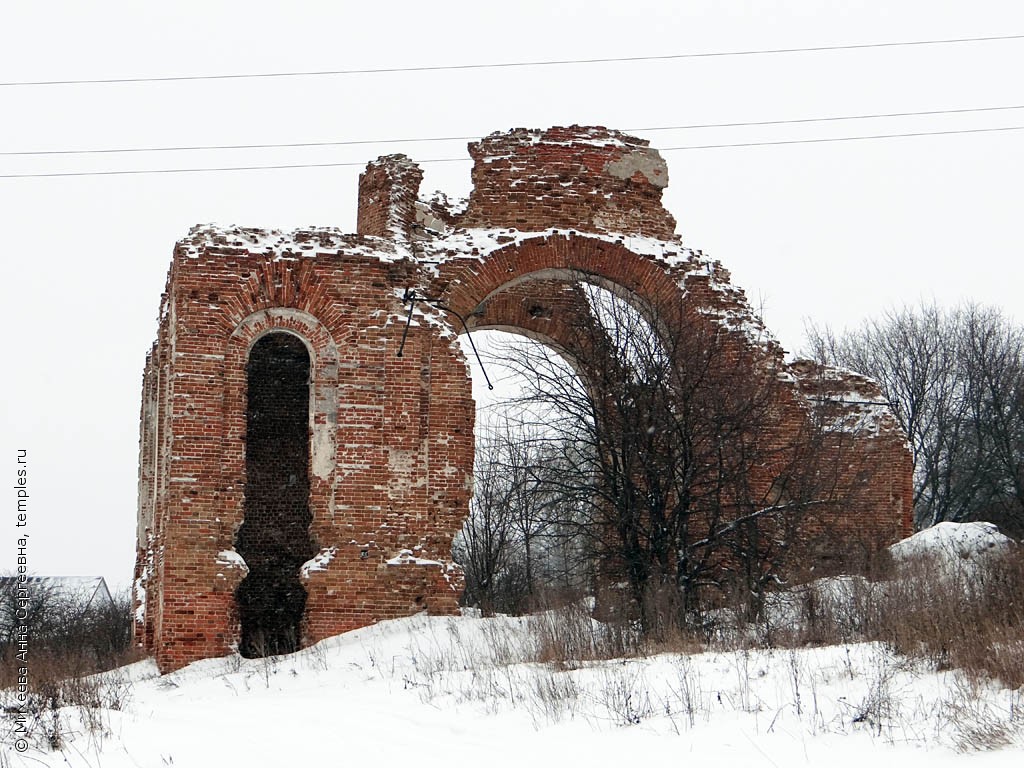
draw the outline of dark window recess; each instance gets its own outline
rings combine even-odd
[[[300,627],[308,595],[299,578],[299,567],[317,551],[309,532],[312,517],[309,505],[309,395],[310,359],[303,342],[288,333],[272,333],[260,339],[252,349],[247,366],[248,395],[246,441],[246,479],[244,501],[244,522],[238,530],[235,547],[250,569],[236,593],[241,625],[240,654],[250,658],[293,652],[300,647]]]

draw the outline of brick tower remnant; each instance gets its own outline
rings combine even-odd
[[[465,203],[420,195],[421,168],[401,154],[372,161],[360,177],[357,234],[322,228],[283,232],[233,227],[197,226],[176,245],[160,309],[158,335],[146,361],[143,383],[139,479],[136,638],[165,671],[236,649],[248,656],[287,652],[344,631],[416,612],[455,613],[462,584],[461,570],[451,559],[451,541],[468,513],[473,459],[474,404],[458,334],[470,329],[500,328],[558,344],[572,320],[589,311],[578,287],[581,280],[611,287],[649,305],[670,299],[733,338],[736,352],[784,383],[778,406],[794,433],[808,418],[826,422],[829,436],[821,449],[856,457],[848,466],[877,465],[855,513],[835,514],[831,524],[850,546],[878,547],[909,531],[910,461],[904,440],[874,384],[860,377],[802,362],[789,364],[720,264],[683,246],[660,199],[669,178],[665,161],[643,140],[602,128],[573,126],[543,131],[516,129],[471,144],[473,190]]]

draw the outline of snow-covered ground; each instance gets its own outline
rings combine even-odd
[[[1001,533],[994,524],[983,522],[962,523],[942,522],[923,530],[893,545],[889,549],[895,560],[901,561],[917,557],[930,557],[939,559],[949,567],[968,562],[976,562],[991,554],[1000,554],[1016,546],[1014,541]]]
[[[52,752],[37,737],[26,752],[16,752],[8,714],[0,756],[0,766],[148,767],[153,766],[306,766],[380,763],[418,766],[633,765],[665,763],[711,766],[793,766],[939,768],[946,766],[1020,766],[1024,757],[1024,691],[972,681],[958,671],[937,671],[872,643],[801,649],[659,654],[650,657],[555,664],[538,664],[538,626],[575,627],[554,614],[526,618],[430,617],[424,615],[383,623],[337,637],[289,656],[258,660],[230,657],[203,661],[162,677],[148,661],[103,675],[100,690],[107,707],[86,710],[66,706],[57,713],[64,748]],[[897,546],[896,556],[950,550],[962,561],[1011,545],[983,526],[934,528]]]
[[[101,730],[88,733],[69,711],[63,752],[32,750],[20,755],[6,744],[0,765],[141,766],[219,766],[338,765],[365,760],[419,766],[612,765],[669,759],[704,766],[791,766],[795,765],[939,767],[949,765],[1018,766],[1024,758],[1024,743],[1019,736],[1007,747],[966,757],[959,751],[997,731],[1020,734],[1024,693],[992,687],[979,692],[955,672],[934,672],[895,657],[873,644],[794,650],[660,655],[649,658],[582,663],[569,670],[516,660],[530,656],[529,619],[416,616],[349,633],[290,656],[260,661],[232,657],[203,661],[161,678],[150,661],[122,669],[120,689],[127,699],[120,711],[103,710]]]

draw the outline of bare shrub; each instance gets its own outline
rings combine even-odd
[[[636,725],[651,717],[655,710],[646,684],[639,670],[615,668],[604,670],[602,679],[597,695],[599,701],[607,712],[612,721],[618,725],[625,726]]]
[[[850,576],[814,581],[771,596],[761,620],[773,626],[771,633],[757,628],[745,636],[748,643],[763,646],[787,647],[878,641],[907,658],[925,660],[938,670],[961,669],[970,676],[993,680],[1014,689],[1024,685],[1024,554],[1017,548],[976,558],[952,559],[946,553],[919,555],[888,568],[884,579],[867,576]],[[741,627],[733,630],[743,637]]]
[[[126,676],[115,673],[95,674],[139,659],[138,653],[130,644],[131,613],[127,594],[118,595],[111,604],[82,605],[46,585],[45,580],[34,584],[27,607],[17,599],[13,589],[0,590],[0,623],[3,629],[0,651],[0,703],[12,717],[5,720],[7,728],[25,727],[19,734],[41,748],[61,749],[71,733],[82,731],[91,736],[103,736],[107,731],[106,712],[123,708],[131,694],[131,685]],[[20,624],[27,627],[30,645],[28,654],[19,653],[16,628]],[[15,694],[20,675],[27,677],[27,689],[22,699]]]
[[[786,630],[775,633],[778,644],[786,646],[811,645],[833,645],[862,641],[868,638],[868,620],[878,600],[883,599],[884,583],[871,580],[862,576],[845,576],[812,582],[795,588],[792,592],[793,610],[790,616],[779,617],[779,623],[785,622]]]
[[[686,718],[690,729],[695,726],[698,713],[707,714],[709,705],[706,699],[707,694],[703,688],[700,672],[696,670],[687,656],[680,656],[675,661],[676,676],[677,684],[669,686],[675,702],[665,701],[666,713],[671,717],[675,703],[674,712],[681,712]]]
[[[1022,652],[1024,625],[1024,560],[1016,551],[964,563],[954,571],[934,557],[915,558],[899,567],[895,578],[886,584],[880,598],[863,606],[868,638],[882,641],[901,654],[928,659],[939,669],[960,668],[968,673],[993,679],[1013,688],[1024,685],[1024,656]]]
[[[533,697],[543,718],[543,722],[552,723],[560,721],[568,713],[575,712],[581,692],[579,686],[573,677],[563,674],[555,674],[549,673],[533,677]]]
[[[483,627],[483,636],[485,640],[490,663],[496,666],[506,666],[527,661],[533,661],[533,649],[524,647],[515,634],[509,632],[502,626],[492,623],[486,623]]]
[[[1014,745],[1017,736],[1024,730],[1024,713],[1021,709],[1021,691],[1011,694],[1010,705],[1004,712],[993,706],[990,696],[986,696],[985,683],[967,678],[957,678],[942,705],[954,727],[952,735],[954,748],[962,752],[992,751]]]
[[[855,711],[851,722],[866,726],[874,735],[891,737],[892,730],[898,726],[900,718],[900,699],[893,694],[892,683],[896,671],[888,654],[880,653],[874,666],[874,673],[867,692],[859,704],[855,706]]]
[[[108,712],[122,710],[131,697],[131,683],[126,676],[113,672],[87,676],[66,676],[67,662],[60,657],[50,657],[33,661],[29,688],[23,700],[17,699],[11,689],[0,692],[0,704],[12,717],[5,718],[3,735],[6,741],[13,740],[14,728],[24,728],[17,735],[28,740],[39,749],[61,750],[72,735],[82,732],[92,737],[103,737],[109,733]]]
[[[596,621],[591,617],[589,606],[582,601],[528,616],[527,622],[531,637],[535,645],[535,660],[544,663],[550,663],[561,669],[576,669],[585,662],[601,659],[619,658],[637,654],[642,646],[639,632],[623,622],[609,624]]]
[[[38,679],[61,679],[73,676],[82,676],[113,668],[138,659],[138,655],[131,646],[131,599],[127,592],[116,594],[110,603],[99,601],[83,605],[72,595],[63,594],[42,580],[32,586],[27,613],[20,603],[10,580],[0,590],[0,688],[17,684],[17,649],[15,630],[19,625],[25,626],[31,642],[32,676]]]

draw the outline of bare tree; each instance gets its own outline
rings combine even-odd
[[[470,605],[479,606],[487,615],[496,611],[508,612],[523,589],[512,586],[517,557],[509,499],[511,490],[504,474],[502,457],[498,454],[502,445],[486,433],[477,439],[474,469],[474,493],[470,506],[470,514],[453,545],[453,557],[465,569],[466,587],[463,599]]]
[[[972,518],[995,522],[1018,537],[1024,536],[1024,329],[1012,325],[996,310],[968,306],[962,310],[962,333],[960,346],[964,369],[966,398],[968,459],[967,473],[975,480],[974,508],[970,514]]]
[[[28,577],[28,589],[18,590],[18,576],[0,578],[0,660],[9,661],[18,652],[18,635],[30,638],[33,658],[48,655],[60,661],[67,671],[83,674],[109,668],[123,661],[130,646],[131,624],[131,601],[127,591],[114,595],[111,602],[104,599],[90,600],[88,594],[60,589],[56,583],[44,578]]]
[[[548,473],[557,471],[558,451],[552,449],[549,436],[536,434],[504,419],[482,428],[477,439],[474,472],[474,491],[470,515],[455,542],[454,554],[466,572],[465,601],[487,612],[519,613],[555,599],[552,591],[573,591],[579,584],[580,561],[571,531],[565,527],[561,500],[554,496],[543,479]]]
[[[1024,530],[1024,332],[996,310],[969,304],[949,310],[928,304],[892,310],[849,333],[837,335],[827,328],[808,328],[808,335],[813,354],[823,361],[857,370],[877,380],[910,440],[914,462],[914,508],[916,525],[921,529],[943,521],[992,520],[1019,537]]]
[[[33,638],[46,638],[55,634],[60,624],[60,615],[64,613],[64,608],[60,603],[56,591],[46,583],[33,584],[31,590],[26,589],[19,595],[19,580],[18,576],[6,576],[0,579],[0,658],[9,659],[17,645],[15,641],[18,634],[26,635]],[[19,628],[25,629],[19,633]]]
[[[637,306],[604,290],[594,289],[589,293],[592,312],[576,319],[556,350],[529,341],[511,345],[501,357],[529,383],[514,405],[525,427],[543,433],[559,455],[534,471],[538,489],[575,513],[573,530],[613,581],[621,581],[648,630],[669,618],[695,614],[708,590],[722,590],[729,576],[743,579],[756,598],[783,567],[801,517],[811,509],[832,500],[818,468],[806,461],[807,434],[784,428],[786,398],[774,363],[712,319],[686,311],[682,305]],[[562,358],[569,360],[581,377],[567,376]]]

